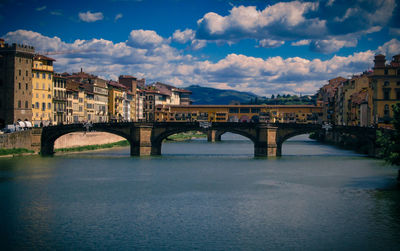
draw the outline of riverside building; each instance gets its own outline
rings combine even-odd
[[[47,126],[53,124],[53,111],[52,107],[53,99],[53,77],[54,73],[53,68],[53,61],[56,60],[43,55],[37,55],[33,58],[32,75],[32,121],[35,127]]]
[[[19,121],[32,121],[32,62],[34,55],[34,47],[25,45],[14,44],[10,45],[6,44],[3,39],[0,39],[0,128],[2,128],[8,124],[13,124]]]

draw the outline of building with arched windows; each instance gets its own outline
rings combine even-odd
[[[34,47],[25,45],[14,44],[10,45],[6,44],[3,39],[0,39],[0,128],[2,128],[8,124],[13,124],[19,121],[30,121],[32,118],[31,101],[32,103],[32,59],[34,55]]]

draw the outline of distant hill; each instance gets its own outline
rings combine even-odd
[[[183,88],[192,91],[191,99],[194,105],[225,105],[232,104],[233,102],[242,104],[273,105],[315,105],[316,101],[317,95],[311,95],[299,96],[295,95],[283,94],[272,95],[272,98],[260,97],[253,93],[219,89],[207,87],[202,87],[197,85],[193,85],[185,88]]]
[[[207,105],[211,104],[220,105],[227,105],[234,101],[242,103],[249,103],[256,98],[260,98],[258,96],[252,93],[236,91],[232,90],[226,90],[207,87],[202,87],[197,85],[193,85],[185,88],[184,89],[192,91],[191,99],[193,102],[193,104],[202,105]]]

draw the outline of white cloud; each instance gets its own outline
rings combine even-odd
[[[400,36],[400,28],[390,28],[390,34],[397,36]]]
[[[378,52],[387,56],[386,58],[389,59],[391,57],[400,53],[400,41],[396,39],[393,39],[383,45],[378,47],[377,52]]]
[[[291,45],[294,46],[300,46],[309,45],[311,41],[312,40],[298,40],[300,41],[292,42]]]
[[[139,77],[145,77],[149,82],[159,81],[182,86],[187,86],[193,84],[214,87],[232,88],[240,91],[252,91],[259,95],[269,95],[275,93],[313,93],[329,79],[339,76],[344,77],[364,71],[373,66],[373,59],[375,54],[384,52],[387,56],[400,51],[400,42],[394,39],[384,44],[375,51],[370,50],[340,57],[334,56],[326,60],[316,59],[311,60],[299,57],[282,58],[278,56],[265,58],[252,57],[239,54],[230,54],[218,61],[201,60],[190,55],[185,55],[169,45],[166,40],[153,31],[132,31],[128,41],[116,43],[103,39],[77,40],[71,43],[64,42],[59,37],[48,37],[36,32],[20,30],[3,35],[6,41],[34,45],[39,52],[56,51],[60,53],[50,56],[56,58],[55,70],[59,72],[76,72],[82,68],[87,72],[113,79],[120,74],[130,74]],[[137,39],[142,38],[146,40],[146,44],[130,43],[132,38]]]
[[[194,39],[195,33],[194,31],[190,29],[185,29],[184,31],[180,31],[179,29],[173,33],[172,38],[175,41],[183,44]]]
[[[344,47],[354,47],[358,44],[356,39],[350,40],[344,40],[328,39],[326,40],[320,40],[312,41],[310,45],[311,49],[318,52],[325,53],[332,53],[337,51]]]
[[[265,48],[274,48],[282,46],[285,42],[286,41],[281,41],[269,39],[264,39],[259,41],[259,46]]]
[[[34,9],[37,11],[42,11],[46,9],[48,7],[46,6],[42,6]]]
[[[123,14],[121,13],[119,13],[115,16],[114,21],[115,22],[123,17]]]
[[[194,39],[193,41],[192,39],[191,48],[194,50],[198,50],[205,47],[207,45],[207,41],[206,40],[202,40]]]
[[[161,45],[164,41],[165,40],[154,31],[150,30],[145,30],[139,29],[141,30],[132,30],[129,37],[127,44],[134,47],[143,48],[154,48]]]
[[[310,49],[324,53],[333,53],[344,47],[354,46],[360,37],[370,33],[376,32],[388,25],[392,25],[396,21],[390,22],[396,5],[395,0],[345,1],[339,1],[329,0],[324,3],[320,1],[300,1],[280,2],[259,10],[254,6],[234,6],[226,17],[213,12],[206,13],[202,18],[197,21],[196,39],[218,42],[234,43],[244,39],[254,39],[260,41],[260,47],[278,46],[281,42],[272,44],[268,41],[290,41],[294,47],[311,43]]]
[[[58,16],[62,16],[63,15],[61,11],[56,10],[54,11],[50,11],[50,14],[53,15]]]
[[[79,13],[79,19],[85,22],[95,22],[103,19],[104,17],[102,12],[96,12],[92,13],[91,11],[87,11],[86,13],[82,12]]]
[[[257,10],[254,6],[246,6],[233,7],[229,15],[224,17],[212,12],[208,13],[198,21],[198,29],[196,33],[197,37],[201,39],[207,39],[211,40],[222,39],[229,40],[246,38],[284,40],[281,38],[296,38],[301,34],[312,36],[319,34],[326,34],[325,22],[316,18],[310,19],[305,19],[304,15],[317,9],[319,3],[292,1],[294,2],[283,2],[267,7],[261,11]]]

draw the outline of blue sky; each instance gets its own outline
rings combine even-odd
[[[327,0],[311,1],[239,0],[120,0],[94,1],[48,1],[30,0],[24,1],[2,0],[0,4],[0,36],[10,43],[16,42],[33,45],[39,53],[50,53],[56,59],[55,68],[58,72],[75,72],[81,69],[108,79],[115,79],[122,73],[146,78],[147,82],[160,81],[182,87],[194,84],[211,87],[247,91],[263,96],[280,93],[301,94],[312,94],[330,79],[339,76],[347,77],[371,69],[374,54],[383,53],[389,58],[400,53],[400,0]]]

